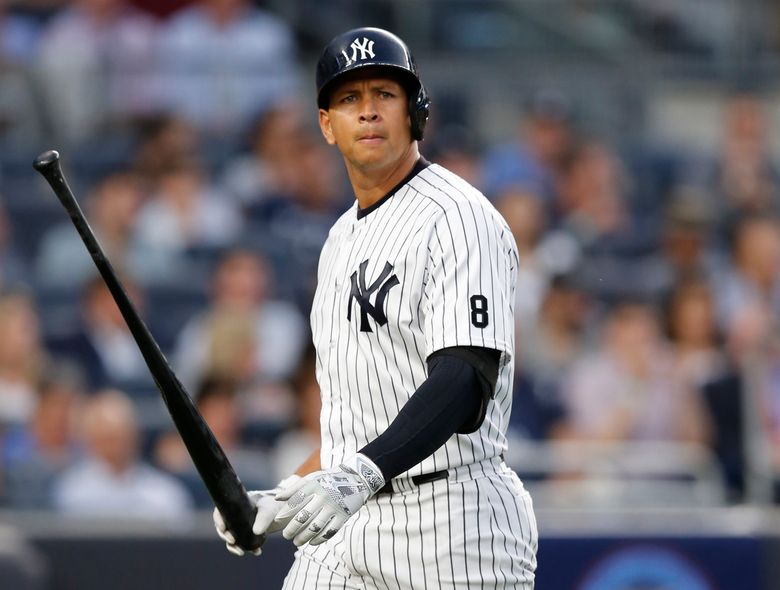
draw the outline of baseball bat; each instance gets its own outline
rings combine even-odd
[[[46,180],[69,215],[105,283],[110,291],[142,354],[173,421],[210,495],[240,547],[246,550],[253,550],[261,546],[265,540],[265,535],[256,535],[251,531],[256,510],[223,450],[173,371],[153,337],[130,300],[90,227],[61,170],[59,152],[51,150],[43,153],[34,160],[33,166]]]

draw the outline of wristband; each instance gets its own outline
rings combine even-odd
[[[373,461],[361,453],[357,453],[343,462],[339,467],[344,471],[356,475],[364,482],[369,492],[369,497],[374,495],[386,484],[385,479],[381,471]]]

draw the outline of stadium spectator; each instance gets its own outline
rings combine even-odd
[[[143,276],[144,272],[155,274],[147,270],[156,261],[160,264],[164,263],[151,252],[144,251],[143,247],[133,235],[138,212],[144,197],[144,186],[140,178],[128,172],[116,172],[108,175],[98,182],[90,192],[86,206],[86,213],[95,235],[115,269],[136,276]],[[69,220],[55,226],[45,233],[41,241],[35,266],[36,281],[41,287],[80,290],[97,272],[95,266],[80,237]]]
[[[289,174],[285,184],[263,201],[249,207],[246,211],[250,221],[249,233],[255,247],[281,259],[282,263],[276,270],[278,293],[295,302],[304,313],[308,313],[316,282],[317,268],[321,249],[334,222],[351,204],[354,198],[346,184],[341,168],[332,161],[337,154],[310,132],[301,137],[297,145],[297,152],[287,154],[295,159],[287,163]]]
[[[252,310],[233,308],[222,308],[208,311],[208,320],[204,325],[205,356],[201,370],[204,379],[210,376],[222,379],[232,379],[235,383],[245,425],[258,432],[261,439],[266,442],[289,424],[293,410],[292,394],[282,379],[273,379],[261,371],[257,361],[261,358],[257,337],[256,316]]]
[[[126,387],[153,387],[150,375],[142,356],[110,292],[100,277],[94,277],[84,288],[81,295],[81,313],[80,322],[72,332],[52,336],[47,345],[53,356],[71,360],[84,369],[90,389],[121,386]],[[144,304],[143,295],[133,282],[124,277],[122,281],[126,291],[139,312],[143,314]]]
[[[660,290],[664,295],[669,295],[678,283],[698,279],[713,283],[723,264],[721,254],[716,246],[714,237],[715,219],[704,195],[692,187],[678,187],[672,196],[668,205],[661,214],[662,218],[659,248],[653,257],[656,261],[648,271],[659,278]]]
[[[558,430],[559,435],[569,438],[603,442],[640,441],[700,442],[706,441],[706,424],[702,407],[695,391],[676,378],[672,370],[673,357],[668,345],[662,337],[655,306],[638,300],[626,300],[614,305],[606,318],[602,343],[595,352],[584,355],[573,367],[563,391],[563,398],[566,410],[565,427]]]
[[[728,100],[723,108],[722,131],[720,152],[707,170],[704,181],[707,189],[714,197],[712,204],[722,235],[727,232],[733,219],[746,214],[768,214],[777,215],[780,211],[780,173],[771,151],[768,132],[770,124],[766,103],[758,95],[738,94]]]
[[[52,484],[62,471],[74,463],[81,454],[81,449],[76,439],[75,423],[85,392],[83,377],[77,367],[61,363],[55,364],[49,363],[38,386],[35,409],[28,423],[12,428],[1,440],[3,480],[5,485],[5,500],[11,509],[48,509],[52,507]]]
[[[603,143],[591,141],[576,144],[562,156],[560,173],[557,184],[557,198],[555,202],[555,214],[559,223],[567,227],[580,241],[586,248],[600,238],[612,236],[628,230],[632,221],[624,197],[625,172],[616,154]]]
[[[719,276],[716,283],[716,307],[720,327],[727,327],[740,310],[755,306],[764,306],[771,317],[776,317],[780,311],[780,223],[775,217],[767,215],[750,215],[735,222],[731,247],[729,264]]]
[[[737,310],[725,330],[725,351],[728,363],[725,369],[702,387],[713,431],[712,448],[719,460],[732,502],[750,501],[764,503],[780,501],[780,430],[777,409],[780,398],[780,349],[777,338],[777,318],[765,305],[753,304]]]
[[[549,231],[548,215],[544,205],[537,195],[519,190],[507,189],[496,199],[496,206],[506,221],[516,241],[520,258],[516,292],[515,315],[518,328],[520,332],[518,345],[522,345],[523,337],[535,323],[551,277],[569,272],[575,265],[580,254],[579,246],[574,239],[565,232],[557,231]]]
[[[87,402],[83,415],[82,433],[86,447],[86,458],[64,472],[54,486],[54,507],[62,513],[71,516],[122,519],[141,519],[181,526],[183,518],[187,516],[192,507],[192,500],[183,486],[172,477],[155,469],[139,458],[139,432],[135,409],[127,396],[119,390],[105,390],[99,392]]]
[[[716,322],[714,296],[711,285],[704,280],[692,277],[675,285],[666,302],[664,318],[667,334],[672,345],[674,357],[674,372],[683,383],[687,383],[690,388],[699,391],[703,385],[722,373],[725,367],[725,358],[721,352],[722,346],[719,329]]]
[[[195,394],[195,401],[198,409],[226,454],[236,472],[247,489],[266,489],[273,486],[277,480],[270,470],[266,454],[258,448],[249,447],[242,441],[242,412],[235,382],[224,377],[207,377],[200,384]],[[170,431],[159,438],[154,447],[154,460],[158,466],[179,479],[186,485],[199,508],[211,508],[213,504],[196,470],[180,436],[176,431]]]
[[[584,351],[590,337],[589,332],[592,315],[591,308],[593,303],[581,286],[574,273],[553,275],[544,294],[535,323],[529,326],[524,334],[517,333],[518,345],[518,364],[537,378],[557,380],[565,376],[573,363]]]
[[[47,107],[55,133],[68,140],[75,141],[86,139],[106,126],[149,111],[156,106],[153,75],[154,75],[156,26],[153,19],[130,6],[125,0],[76,0],[56,15],[43,30],[37,60]]]
[[[173,163],[160,177],[154,192],[141,208],[136,225],[136,236],[145,247],[163,253],[175,261],[167,269],[169,282],[186,279],[186,269],[176,272],[176,267],[179,263],[186,265],[185,253],[190,248],[220,248],[229,246],[241,235],[242,221],[238,208],[228,197],[209,186],[207,173],[201,164],[194,160],[184,160]]]
[[[163,26],[159,51],[164,100],[169,110],[180,113],[209,134],[226,135],[237,132],[261,109],[295,94],[298,84],[295,41],[288,25],[270,13],[255,7],[247,0],[203,0],[175,14]]]
[[[582,278],[588,280],[587,288],[601,299],[657,293],[661,287],[661,277],[652,271],[657,243],[654,226],[645,219],[635,219],[628,205],[625,169],[614,151],[601,142],[587,141],[575,145],[561,160],[557,185],[557,195],[553,225],[561,228],[574,237],[581,252],[580,268]]]
[[[189,161],[197,157],[201,149],[200,137],[194,126],[189,120],[171,113],[156,113],[138,120],[135,127],[138,138],[138,142],[133,159],[133,171],[152,186],[169,170],[176,167],[180,162]]]
[[[537,92],[529,99],[515,139],[487,151],[483,163],[484,192],[490,199],[510,188],[529,191],[542,196],[550,204],[556,193],[555,180],[560,159],[570,147],[575,138],[572,106],[568,97],[558,92],[546,89]]]
[[[554,431],[560,424],[564,411],[562,389],[574,365],[585,352],[590,343],[591,301],[579,285],[574,274],[557,274],[551,278],[540,305],[539,311],[533,323],[517,330],[516,369],[513,395],[516,401],[510,419],[510,430],[524,438],[542,439],[554,436]]]
[[[298,104],[284,103],[276,104],[263,112],[252,125],[249,140],[249,152],[234,158],[226,167],[221,183],[225,190],[233,194],[244,207],[263,201],[271,195],[278,195],[294,185],[300,173],[298,166],[299,145],[304,131],[302,109]]]
[[[281,382],[292,374],[302,353],[307,333],[306,325],[300,313],[289,303],[270,298],[273,281],[270,267],[262,257],[248,250],[237,249],[228,251],[220,261],[212,277],[211,298],[208,308],[191,319],[178,336],[173,357],[179,378],[192,388],[207,375],[217,372],[221,376],[238,380],[241,388],[253,383]]]
[[[23,293],[16,292],[0,296],[0,426],[12,424],[24,424],[31,418],[35,405],[37,383],[47,358],[47,354],[41,343],[39,315],[31,298]]]
[[[729,265],[719,277],[714,290],[719,328],[725,331],[729,362],[722,372],[704,386],[704,393],[712,418],[714,434],[713,448],[721,462],[733,501],[748,500],[758,502],[780,501],[780,431],[776,414],[780,392],[777,377],[780,372],[780,347],[777,341],[778,316],[780,308],[780,226],[774,214],[746,214],[733,224]]]

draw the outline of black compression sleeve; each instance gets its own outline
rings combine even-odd
[[[379,467],[387,481],[424,460],[440,447],[454,434],[474,422],[475,415],[484,415],[484,379],[478,370],[460,356],[441,351],[428,359],[429,376],[410,398],[385,432],[360,450]]]
[[[456,432],[466,434],[476,431],[483,422],[486,412],[488,401],[493,397],[497,381],[501,353],[497,350],[481,347],[467,346],[443,348],[433,353],[428,359],[429,366],[432,359],[442,355],[450,355],[455,356],[467,362],[477,370],[482,395],[481,404],[478,411],[473,415],[473,419],[463,424]]]

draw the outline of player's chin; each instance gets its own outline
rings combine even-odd
[[[353,160],[360,165],[363,169],[380,168],[386,166],[391,159],[391,155],[384,144],[371,144],[369,145],[359,145],[353,152]]]
[[[387,157],[387,151],[386,143],[382,141],[365,141],[361,140],[356,143],[354,153],[357,158],[366,162],[367,163],[373,161],[382,160]]]

